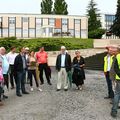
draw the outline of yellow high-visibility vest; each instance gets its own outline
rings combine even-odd
[[[105,56],[104,59],[104,72],[107,72],[108,64],[108,56]],[[113,56],[110,56],[110,68],[112,66],[113,60]]]
[[[120,68],[120,55],[119,53],[116,57],[116,58],[118,62],[119,70]],[[120,78],[116,73],[116,80],[120,80]]]

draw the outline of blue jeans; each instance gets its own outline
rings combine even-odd
[[[116,85],[114,98],[112,110],[112,112],[116,112],[117,113],[118,106],[120,98],[120,80],[118,81],[116,81]]]
[[[107,72],[106,75],[106,80],[108,88],[108,97],[113,98],[114,98],[114,93],[112,87],[112,80],[110,78],[109,72]]]
[[[16,89],[16,94],[18,95],[22,93],[20,91],[21,89],[23,94],[26,90],[25,89],[25,80],[26,74],[26,70],[22,70],[24,71],[17,72],[17,79],[16,84],[17,82]]]

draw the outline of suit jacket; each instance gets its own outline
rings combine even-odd
[[[67,72],[71,70],[71,56],[70,55],[66,53],[65,60],[65,68]],[[61,55],[60,53],[57,57],[56,64],[56,70],[60,71],[61,67]]]
[[[16,72],[20,72],[24,70],[23,67],[23,62],[22,57],[19,53],[19,55],[17,55],[15,59],[14,66]],[[27,67],[27,60],[26,62],[26,67]],[[26,61],[26,58],[25,59]],[[26,69],[27,69],[27,68],[26,68]]]

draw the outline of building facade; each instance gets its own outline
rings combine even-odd
[[[84,38],[88,38],[88,18],[83,16],[79,16],[59,15],[49,15],[31,14],[1,14],[0,12],[0,37],[9,37],[14,36],[18,38],[32,38],[49,37],[67,37]]]

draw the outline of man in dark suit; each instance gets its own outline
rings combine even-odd
[[[58,78],[57,87],[57,91],[60,91],[62,86],[62,77],[64,77],[63,81],[64,85],[64,90],[67,91],[68,89],[68,83],[67,74],[70,70],[71,72],[71,59],[70,55],[66,52],[66,50],[65,46],[61,46],[61,55],[60,53],[57,57],[56,64],[56,68],[58,71]]]
[[[20,48],[20,52],[19,55],[16,56],[14,64],[15,69],[17,77],[16,93],[16,95],[19,97],[23,96],[22,95],[20,91],[20,88],[23,94],[28,94],[30,93],[26,92],[25,87],[25,77],[26,73],[27,65],[26,59],[24,54],[25,52],[25,48],[23,47],[24,48]]]

